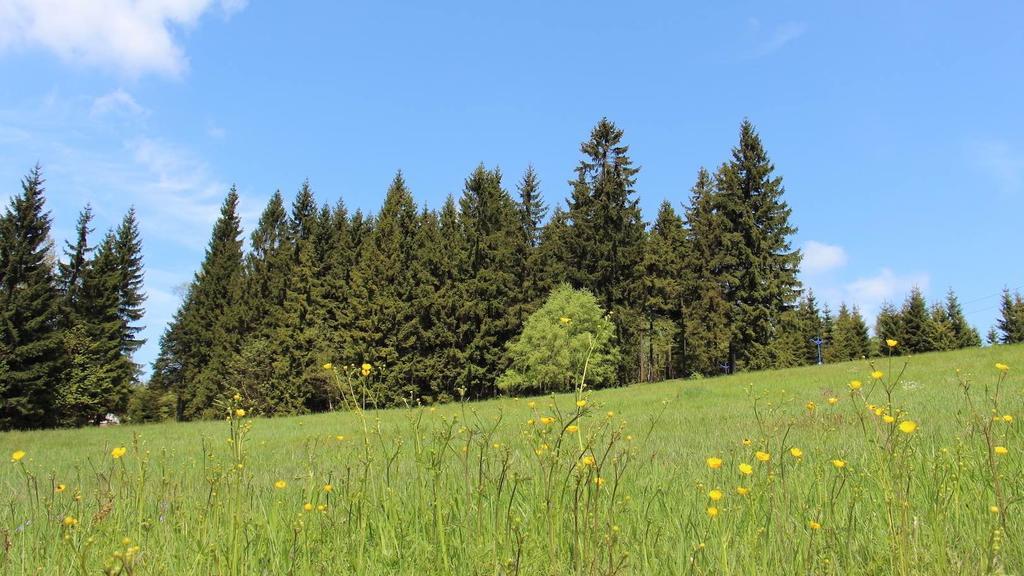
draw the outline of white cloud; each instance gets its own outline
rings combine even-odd
[[[968,143],[967,153],[972,162],[994,182],[1001,193],[1010,195],[1021,194],[1024,190],[1024,151],[1014,149],[1009,143],[1001,140],[985,140]]]
[[[100,117],[111,113],[115,113],[130,116],[143,116],[148,115],[149,111],[138,103],[131,94],[119,88],[112,92],[99,97],[94,100],[90,113],[91,117]]]
[[[803,22],[786,22],[775,27],[772,32],[770,37],[758,45],[755,51],[755,56],[759,57],[768,55],[781,49],[786,45],[802,36],[807,31],[807,25]]]
[[[0,49],[41,48],[52,52],[66,62],[112,68],[132,76],[153,72],[177,77],[189,67],[187,57],[175,37],[175,30],[193,28],[202,15],[216,3],[227,17],[245,8],[246,0],[4,0],[0,5]]]
[[[816,274],[842,267],[847,263],[847,255],[844,249],[840,246],[836,245],[831,245],[811,240],[805,243],[802,250],[803,258],[801,267],[802,271],[808,274]]]
[[[845,301],[849,304],[858,305],[867,318],[873,318],[882,304],[888,302],[899,304],[914,286],[926,291],[930,282],[930,276],[925,273],[918,273],[903,275],[898,275],[888,268],[883,268],[878,274],[868,277],[859,278],[845,286]]]

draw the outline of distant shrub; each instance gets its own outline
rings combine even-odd
[[[138,423],[157,422],[174,419],[176,411],[177,397],[172,393],[148,387],[136,387],[133,392],[128,402],[126,415],[128,423]]]
[[[587,386],[599,386],[613,381],[619,352],[613,342],[614,326],[590,292],[563,284],[552,292],[543,306],[529,317],[520,336],[511,342],[508,348],[511,364],[510,368],[499,380],[498,385],[502,390],[517,391],[570,391],[583,375],[585,366]]]

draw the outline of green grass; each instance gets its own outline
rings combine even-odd
[[[0,462],[0,574],[395,574],[738,574],[1019,573],[1023,570],[1021,452],[1023,345],[913,356],[900,382],[891,380],[905,360],[878,361],[886,379],[874,384],[866,361],[584,392],[586,408],[576,409],[576,394],[364,413],[344,412],[281,419],[237,418],[226,421],[0,434],[0,449],[27,452],[19,463]],[[866,403],[886,405],[884,383],[893,384],[892,413],[920,424],[916,432],[905,435],[864,408]],[[1012,367],[999,387],[997,421],[992,421],[991,402],[996,393],[997,361]],[[851,379],[863,380],[862,398],[849,392]],[[955,370],[971,382],[969,405]],[[754,450],[771,452],[770,463],[757,463]],[[737,472],[740,462],[754,466],[750,477]],[[708,457],[721,457],[722,469],[709,469]],[[112,459],[112,448],[127,446],[124,458]],[[1009,448],[1005,457],[989,452],[997,444]],[[717,503],[708,498],[713,488],[725,494]],[[805,453],[799,460],[788,453],[793,446]],[[580,427],[578,435],[564,430],[571,422]],[[832,459],[847,461],[840,471]]]

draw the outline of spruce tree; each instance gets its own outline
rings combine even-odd
[[[161,351],[154,368],[154,380],[157,385],[169,389],[177,395],[179,420],[216,416],[213,405],[225,391],[224,372],[229,361],[238,353],[242,321],[239,308],[243,261],[237,190],[233,186],[224,201],[201,266],[188,289],[184,301],[161,339]]]
[[[930,351],[935,349],[935,344],[930,340],[931,320],[926,301],[920,289],[915,286],[908,295],[900,312],[900,320],[902,336],[899,347],[909,353],[921,353]]]
[[[1024,299],[1019,292],[1011,295],[1009,289],[1004,289],[1000,307],[1000,316],[997,320],[997,327],[1000,333],[999,342],[1005,344],[1014,344],[1024,342]]]
[[[622,354],[618,374],[618,383],[623,384],[638,378],[639,336],[643,326],[642,296],[643,256],[645,230],[634,187],[639,168],[635,167],[628,155],[628,146],[622,144],[623,131],[603,117],[591,132],[590,139],[581,144],[582,159],[576,169],[577,178],[570,182],[572,193],[569,203],[568,218],[570,224],[568,273],[570,281],[577,287],[587,288],[597,297],[600,305],[611,314],[616,327],[616,338]]]
[[[647,380],[674,378],[682,371],[682,318],[684,287],[686,283],[686,232],[682,220],[668,201],[663,201],[646,243],[643,284],[645,300],[644,307],[647,323],[644,330],[645,349],[640,351],[647,367],[645,376]]]
[[[65,361],[63,337],[59,325],[61,297],[56,284],[51,253],[52,243],[50,238],[51,218],[45,208],[44,185],[41,169],[38,165],[23,179],[21,193],[13,196],[0,221],[0,352],[4,353],[4,377],[0,382],[0,429],[40,428],[54,425],[57,420],[54,406],[63,382]]]
[[[726,299],[727,288],[736,279],[731,274],[735,267],[734,253],[742,239],[728,228],[721,211],[716,209],[716,194],[714,178],[702,167],[691,190],[691,197],[686,213],[687,250],[684,262],[687,282],[684,286],[684,300],[686,304],[683,311],[684,333],[684,374],[718,375],[729,370],[728,357],[732,308]]]
[[[837,362],[855,360],[867,357],[870,351],[870,345],[867,327],[857,307],[849,308],[844,302],[840,307],[833,328],[832,342],[830,348],[830,361]]]
[[[928,324],[928,339],[931,346],[931,350],[938,351],[945,351],[957,349],[959,346],[957,335],[950,317],[946,309],[943,305],[937,303],[932,305],[929,312],[930,320]]]
[[[142,258],[142,247],[135,209],[131,208],[123,218],[113,237],[112,255],[116,266],[116,278],[117,314],[121,322],[119,338],[120,350],[131,370],[130,379],[132,383],[137,382],[139,366],[133,362],[132,355],[145,344],[145,339],[138,337],[144,326],[138,325],[145,313],[143,305],[146,299],[144,288],[144,268]]]
[[[975,328],[968,323],[964,315],[962,308],[954,291],[950,287],[946,297],[945,312],[949,319],[956,342],[956,348],[962,348],[977,347],[981,346],[981,339],[979,334]]]
[[[731,161],[724,165],[718,177],[717,207],[730,231],[741,239],[732,254],[734,260],[729,267],[726,298],[735,311],[730,323],[729,367],[734,369],[740,366],[767,367],[773,362],[764,356],[767,346],[774,336],[774,328],[779,315],[792,307],[798,297],[800,284],[797,275],[801,256],[799,251],[791,248],[790,238],[797,230],[789,222],[791,210],[782,197],[784,193],[782,178],[773,175],[774,169],[752,124],[745,119],[741,126],[739,144],[733,149]]]
[[[460,220],[467,250],[464,289],[465,298],[459,314],[461,325],[460,339],[465,349],[464,369],[458,381],[471,396],[492,395],[497,392],[496,380],[507,370],[506,344],[520,329],[519,310],[524,298],[515,273],[518,256],[515,249],[517,237],[521,236],[521,226],[515,202],[503,187],[499,169],[488,170],[481,164],[466,180],[460,203]]]
[[[892,303],[884,302],[881,307],[876,318],[875,330],[875,334],[878,340],[878,345],[875,352],[878,355],[885,356],[889,354],[900,354],[903,349],[902,345],[892,350],[887,345],[885,340],[892,339],[902,343],[906,340],[900,313]]]
[[[89,235],[94,231],[90,226],[93,219],[92,208],[88,203],[79,214],[75,231],[75,244],[66,240],[64,252],[66,260],[58,263],[58,285],[64,299],[64,310],[62,314],[64,325],[69,326],[74,323],[76,315],[76,305],[81,287],[83,274],[88,265],[93,248],[89,244]]]
[[[543,271],[539,248],[542,236],[542,225],[548,209],[541,194],[539,179],[531,164],[527,169],[517,187],[519,194],[518,211],[521,224],[521,236],[517,243],[517,258],[519,283],[523,294],[522,300],[523,304],[517,311],[517,320],[521,325],[525,320],[526,316],[539,307],[546,294],[544,280],[540,277]]]
[[[569,251],[569,237],[571,233],[567,214],[560,205],[556,205],[549,220],[543,227],[540,233],[539,245],[534,253],[535,257],[531,264],[538,270],[536,290],[545,298],[556,286],[568,281],[568,268],[571,257]]]

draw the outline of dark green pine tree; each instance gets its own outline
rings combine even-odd
[[[851,314],[851,320],[850,325],[853,336],[851,339],[855,344],[853,348],[856,354],[853,358],[868,358],[871,354],[871,347],[868,326],[862,314],[857,306],[853,306]]]
[[[932,305],[929,312],[930,318],[928,325],[928,340],[931,345],[931,349],[937,351],[944,351],[953,350],[958,348],[958,340],[951,320],[946,309],[943,305],[937,303]]]
[[[560,205],[556,205],[549,220],[540,231],[540,242],[534,253],[535,257],[533,263],[537,270],[537,285],[536,289],[542,296],[542,302],[554,288],[567,281],[568,277],[568,264],[571,258],[569,251],[569,238],[571,233],[567,214]]]
[[[825,323],[823,313],[818,309],[817,301],[812,290],[808,289],[807,293],[797,306],[796,315],[798,319],[797,326],[799,331],[800,341],[795,351],[799,364],[818,364],[818,346],[813,342],[818,339],[822,339],[822,354],[826,349],[827,339],[830,335]]]
[[[44,185],[41,168],[37,165],[22,182],[22,191],[11,199],[7,209],[0,219],[0,347],[4,376],[0,383],[0,429],[20,429],[53,426],[57,421],[54,406],[63,382],[65,367],[64,343],[59,320],[61,297],[56,284],[51,256],[52,244],[50,237],[51,218],[45,208]]]
[[[623,131],[603,117],[591,132],[590,139],[581,144],[582,159],[576,169],[577,178],[571,182],[572,194],[569,200],[568,218],[570,225],[568,275],[573,285],[591,290],[603,308],[611,313],[622,360],[618,372],[618,382],[622,384],[638,379],[640,338],[643,328],[642,287],[645,229],[634,188],[638,168],[634,166],[628,155],[628,146],[622,144]]]
[[[664,201],[660,206],[657,218],[647,238],[645,254],[643,284],[645,301],[644,310],[647,322],[643,337],[646,344],[641,351],[645,378],[649,381],[676,377],[681,374],[683,354],[683,296],[686,283],[686,230],[680,217],[668,202]]]
[[[839,362],[855,360],[867,357],[870,351],[870,345],[867,327],[858,309],[854,306],[852,310],[843,303],[840,307],[833,328],[833,340],[830,349],[830,361]]]
[[[143,318],[145,313],[144,272],[141,237],[139,232],[135,209],[131,208],[123,218],[113,237],[113,255],[116,265],[116,277],[117,313],[121,323],[121,331],[119,337],[121,354],[131,368],[130,381],[137,384],[140,368],[132,359],[133,354],[145,344],[145,339],[138,337],[144,327],[138,324]]]
[[[881,356],[885,356],[891,353],[899,355],[904,347],[900,346],[894,349],[890,349],[886,343],[886,339],[893,339],[903,343],[906,339],[900,312],[892,303],[886,302],[882,304],[876,318],[875,333],[878,341],[875,353]]]
[[[542,224],[547,214],[548,209],[541,194],[539,179],[531,164],[527,169],[517,187],[519,192],[518,211],[521,223],[521,237],[517,244],[518,276],[523,296],[523,305],[517,311],[517,320],[521,325],[527,316],[539,307],[547,294],[546,280],[541,276],[543,272],[542,257],[539,247],[541,242],[543,228]]]
[[[691,193],[690,202],[686,212],[687,250],[684,262],[685,270],[684,300],[686,304],[683,311],[684,335],[684,374],[718,375],[729,370],[728,356],[732,307],[726,301],[727,288],[737,280],[731,274],[735,267],[735,251],[739,249],[740,237],[729,229],[721,211],[716,209],[716,193],[714,180],[709,172],[701,167]]]
[[[934,350],[935,346],[930,337],[932,329],[927,303],[920,289],[915,286],[908,295],[900,311],[900,320],[902,335],[899,348],[909,353],[922,353]]]
[[[168,389],[178,396],[178,419],[192,419],[217,416],[213,404],[225,393],[224,375],[228,364],[238,353],[243,322],[239,314],[243,271],[242,234],[237,208],[239,197],[233,186],[223,204],[201,267],[187,291],[184,301],[161,340],[161,350],[154,367],[154,385]]]
[[[835,319],[829,305],[825,303],[822,310],[821,321],[821,339],[823,340],[822,349],[822,354],[826,361],[831,361],[830,357],[832,342],[834,338]]]
[[[113,232],[108,232],[99,246],[94,257],[83,270],[81,287],[76,304],[76,322],[67,332],[65,343],[70,364],[66,384],[62,389],[58,402],[62,424],[77,426],[99,422],[109,413],[124,413],[138,370],[131,357],[123,348],[123,339],[129,332],[126,320],[121,314],[121,290],[124,271],[119,253],[118,238]]]
[[[728,284],[726,299],[735,310],[730,325],[729,367],[767,367],[773,364],[768,345],[774,337],[774,327],[780,314],[793,306],[799,294],[800,285],[797,275],[801,256],[799,251],[791,248],[790,238],[797,231],[789,222],[791,210],[782,197],[784,193],[782,178],[773,175],[774,169],[752,124],[745,119],[741,126],[739,144],[732,150],[732,160],[723,167],[718,178],[718,206],[732,232],[743,239],[734,255],[735,261],[728,275],[736,279]]]
[[[411,194],[400,171],[392,180],[380,213],[373,224],[373,230],[362,242],[357,263],[353,269],[349,296],[354,316],[352,331],[356,364],[367,362],[375,365],[377,373],[372,380],[374,387],[367,390],[367,401],[376,405],[394,404],[416,393],[411,377],[417,327],[416,312],[412,306],[413,290],[412,267],[418,213]]]
[[[962,308],[954,291],[950,287],[946,297],[945,311],[951,325],[956,343],[955,347],[959,348],[980,347],[982,343],[980,336],[977,330],[967,322]]]
[[[88,265],[93,248],[89,244],[89,235],[94,231],[90,227],[93,217],[91,206],[87,204],[80,213],[76,224],[75,243],[66,241],[64,252],[66,261],[58,262],[58,285],[64,299],[64,310],[61,315],[65,327],[73,325],[77,317],[77,304],[82,283],[83,274]]]
[[[1008,289],[1004,289],[1000,307],[1000,316],[997,320],[996,328],[999,332],[999,342],[1005,344],[1014,344],[1024,342],[1024,300],[1020,293],[1011,293]]]
[[[319,263],[318,274],[320,291],[317,295],[317,301],[321,309],[318,320],[321,325],[321,338],[327,360],[334,362],[354,361],[347,352],[351,347],[351,340],[348,336],[348,328],[352,321],[351,308],[347,306],[349,285],[356,254],[353,248],[349,214],[344,202],[339,200],[331,210],[322,209],[316,242],[317,259]]]
[[[504,346],[520,329],[518,310],[524,298],[516,276],[516,239],[521,237],[521,226],[515,201],[501,185],[501,174],[498,169],[488,170],[480,164],[466,180],[460,203],[461,223],[467,252],[463,288],[465,296],[460,311],[460,340],[465,354],[464,367],[459,379],[460,385],[473,397],[497,394],[497,379],[506,371],[508,362]]]
[[[1000,343],[999,335],[997,330],[995,327],[991,327],[987,333],[986,338],[986,342],[990,345],[996,345]]]

